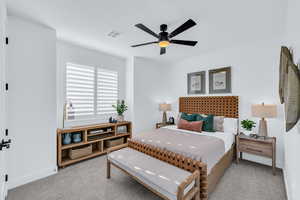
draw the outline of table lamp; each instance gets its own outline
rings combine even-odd
[[[163,113],[162,123],[165,124],[167,123],[167,116],[166,111],[171,111],[171,104],[164,103],[160,104],[159,105],[159,110],[164,112]]]
[[[260,120],[259,124],[259,128],[258,135],[261,136],[265,137],[268,136],[267,123],[268,122],[264,119],[267,118],[275,118],[277,115],[277,109],[276,105],[272,104],[267,105],[263,103],[262,104],[258,104],[252,105],[251,109],[253,118],[254,117],[258,117],[262,119]]]

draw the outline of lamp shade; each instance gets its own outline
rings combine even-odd
[[[171,104],[162,103],[164,104],[159,104],[159,110],[162,111],[171,111]]]
[[[277,106],[273,104],[268,104],[270,105],[264,104],[254,104],[256,105],[252,105],[251,109],[253,118],[254,117],[265,118],[273,118],[277,116]]]

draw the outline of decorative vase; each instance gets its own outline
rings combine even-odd
[[[248,136],[253,133],[253,131],[245,130],[243,130],[243,133]]]
[[[71,133],[66,133],[62,135],[62,141],[63,145],[66,145],[71,144],[72,139],[71,138]]]
[[[78,143],[82,141],[81,137],[81,133],[73,133],[72,135],[72,139],[73,143]]]
[[[118,123],[119,122],[124,121],[124,115],[118,115],[117,118]]]

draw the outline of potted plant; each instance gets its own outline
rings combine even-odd
[[[117,121],[124,121],[124,117],[123,113],[128,109],[128,106],[126,105],[124,100],[118,100],[116,105],[112,105],[113,109],[114,107],[115,109],[116,110],[118,114]]]
[[[252,133],[252,129],[257,126],[254,125],[257,124],[253,121],[248,119],[244,120],[242,120],[241,123],[243,129],[244,129],[243,133],[247,135],[250,135]]]

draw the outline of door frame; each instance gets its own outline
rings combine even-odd
[[[1,41],[0,39],[1,45],[0,43],[1,47],[0,47],[2,52],[0,56],[0,70],[1,74],[0,81],[1,86],[0,93],[0,113],[1,111],[0,118],[0,132],[1,130],[0,137],[0,141],[1,143],[2,139],[7,140],[6,131],[6,127],[7,125],[6,120],[7,114],[6,107],[7,97],[6,82],[6,78],[7,58],[6,60],[7,52],[7,48],[6,39],[7,35],[6,31],[7,23],[7,10],[5,1],[2,1],[0,6],[1,11],[0,12],[2,13],[0,17],[4,19],[0,19],[0,27],[2,30],[0,33]],[[0,153],[2,154],[0,158],[1,158],[1,160],[3,171],[1,169],[1,173],[0,175],[1,179],[0,188],[0,200],[4,200],[7,196],[8,186],[6,178],[7,170],[7,151],[5,147]]]

